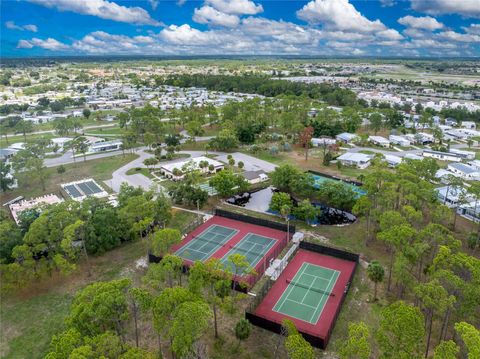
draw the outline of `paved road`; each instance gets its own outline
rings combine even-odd
[[[71,163],[84,161],[83,156],[77,156],[74,161],[73,155],[72,151],[68,151],[58,157],[45,159],[45,163],[46,167],[53,167],[61,165],[69,164]],[[121,155],[124,153],[120,150],[118,151],[104,152],[96,154],[87,155],[86,158],[87,161],[95,159]],[[135,150],[145,149],[142,147]]]
[[[112,123],[110,124],[96,125],[92,125],[83,127],[81,131],[83,132],[86,130],[94,129],[98,128],[113,127],[119,125],[116,123]],[[28,136],[39,134],[44,134],[53,133],[56,131],[54,130],[43,130],[41,131],[37,131],[29,133],[27,133],[27,137]],[[19,137],[23,137],[23,134],[8,134],[8,138]]]

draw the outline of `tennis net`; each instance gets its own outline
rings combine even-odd
[[[301,284],[303,283],[294,282],[288,279],[286,279],[286,282],[295,286],[299,287],[326,295],[334,297],[335,295],[333,292],[327,291],[323,289],[316,288],[309,285]]]

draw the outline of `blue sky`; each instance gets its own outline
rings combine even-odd
[[[130,1],[88,0],[5,0],[1,2],[1,55],[12,57],[67,55],[71,56],[90,55],[266,55],[273,54],[339,56],[480,56],[480,0],[340,0],[280,1],[222,0],[185,1],[145,0]]]

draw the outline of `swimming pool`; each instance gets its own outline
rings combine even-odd
[[[317,174],[311,173],[312,178],[313,176],[314,182],[314,186],[317,190],[325,181],[340,181],[342,182],[349,187],[356,193],[357,193],[357,198],[366,194],[366,191],[364,190],[359,186],[337,179],[324,176]]]

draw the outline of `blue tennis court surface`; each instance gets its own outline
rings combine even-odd
[[[245,237],[228,251],[222,259],[222,263],[234,273],[234,269],[232,264],[229,260],[229,257],[234,254],[239,254],[245,256],[251,268],[255,268],[261,260],[276,243],[275,239],[259,235],[258,234],[248,233]]]
[[[238,233],[238,230],[215,224],[209,227],[197,236],[193,237],[192,240],[187,243],[175,252],[175,254],[185,259],[193,261],[204,261],[211,257],[212,255],[224,245],[234,236]]]

